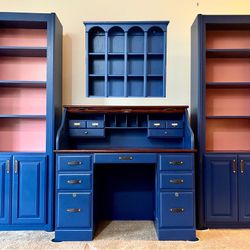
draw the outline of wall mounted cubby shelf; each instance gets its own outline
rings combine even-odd
[[[52,231],[54,227],[54,202],[53,198],[54,186],[54,149],[55,131],[57,127],[56,120],[60,120],[61,112],[61,63],[62,41],[62,26],[54,13],[48,14],[18,13],[0,13],[0,192],[0,230],[43,230]]]
[[[250,78],[249,70],[250,66],[250,16],[238,15],[213,16],[199,15],[192,26],[192,94],[191,99],[192,103],[191,116],[192,125],[196,136],[199,149],[197,157],[198,227],[250,227],[250,205],[249,192],[250,188],[249,181],[250,173],[249,169],[250,149]]]
[[[95,22],[86,22],[86,89],[86,93],[88,97],[164,97],[166,90],[166,34],[168,21],[160,22],[107,22],[103,23]]]

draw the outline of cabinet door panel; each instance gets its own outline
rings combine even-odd
[[[239,186],[239,221],[242,222],[250,222],[250,155],[239,155],[238,160],[239,171],[238,172],[238,179],[239,183],[238,188]]]
[[[205,161],[205,192],[206,200],[205,198],[206,220],[208,223],[219,222],[236,222],[238,219],[237,213],[238,209],[237,200],[237,159],[236,155],[225,155],[220,154],[216,155],[212,155],[206,156]],[[235,168],[235,174],[233,171]]]
[[[45,224],[45,214],[46,210],[45,207],[46,202],[45,198],[46,190],[46,156],[42,156],[40,157],[36,156],[32,157],[26,156],[15,156],[14,159],[13,182],[13,195],[12,202],[13,206],[12,213],[12,220],[13,224]]]
[[[10,158],[12,157],[8,156],[0,156],[0,224],[9,224],[10,220],[10,163],[11,165]]]

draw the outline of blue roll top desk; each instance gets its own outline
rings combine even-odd
[[[139,106],[72,106],[65,106],[61,124],[57,134],[56,143],[56,216],[55,241],[78,240],[92,240],[94,236],[94,228],[100,220],[153,220],[159,240],[195,240],[195,204],[194,181],[194,140],[192,131],[189,124],[187,106],[149,106],[145,107]]]

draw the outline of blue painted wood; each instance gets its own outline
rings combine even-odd
[[[45,218],[46,213],[47,201],[46,197],[47,173],[47,156],[21,156],[14,156],[13,158],[14,168],[12,173],[13,177],[12,179],[13,183],[12,187],[13,191],[12,200],[12,224],[44,224],[46,217]]]
[[[215,154],[206,155],[205,162],[205,196],[206,222],[207,224],[215,222],[238,222],[238,203],[237,194],[238,190],[237,185],[237,155],[231,154],[223,154],[219,155]]]
[[[78,193],[73,193],[59,192],[57,197],[58,201],[57,211],[56,215],[57,227],[60,228],[77,228],[75,229],[82,228],[87,228],[91,227],[92,223],[92,218],[91,220],[92,215],[90,203],[91,203],[92,195],[90,192]]]
[[[86,38],[86,69],[87,75],[86,80],[86,95],[89,97],[164,97],[166,88],[165,84],[166,80],[165,72],[166,66],[166,31],[168,22],[111,22],[101,23],[85,22]]]
[[[238,155],[238,188],[239,188],[238,192],[239,212],[239,222],[245,223],[249,223],[250,221],[250,198],[249,200],[250,194],[250,185],[249,181],[250,173],[250,155]]]
[[[66,173],[62,174],[58,174],[57,178],[58,178],[57,184],[57,188],[61,190],[91,190],[92,188],[92,178],[91,174],[69,174]]]
[[[183,131],[184,133],[183,129],[148,129],[148,137],[153,138],[183,138]]]
[[[184,227],[182,228],[189,227],[194,227],[194,221],[193,206],[194,196],[193,192],[163,192],[161,193],[160,194],[160,205],[162,209],[161,208],[160,217],[160,227]]]
[[[21,222],[21,218],[18,217],[18,224],[14,224],[10,220],[8,225],[1,226],[0,230],[20,230],[35,229],[33,230],[43,229],[52,232],[54,225],[54,161],[55,137],[60,121],[62,107],[61,86],[62,76],[61,72],[62,64],[61,60],[62,48],[62,27],[58,19],[54,13],[48,14],[18,13],[6,13],[0,12],[0,28],[47,29],[47,48],[25,47],[1,47],[1,54],[5,53],[11,56],[34,56],[38,57],[42,56],[46,56],[47,61],[46,72],[46,81],[20,81],[17,79],[13,79],[13,81],[0,81],[0,86],[9,87],[33,87],[46,88],[46,116],[34,115],[2,115],[1,118],[13,118],[46,119],[46,148],[45,152],[47,156],[46,165],[47,163],[47,181],[40,191],[46,193],[46,198],[45,217],[40,221],[30,223],[27,218],[27,223]],[[19,157],[25,155],[27,158],[33,156],[41,157],[39,154],[32,152],[10,152],[11,155]],[[11,185],[13,186],[17,185],[12,178]],[[31,175],[34,174],[34,170],[31,170]],[[34,181],[34,185],[39,184]],[[12,162],[11,169],[14,167]]]
[[[0,158],[0,225],[5,225],[10,223],[11,203],[10,199],[11,195],[11,164],[12,164],[10,155],[1,155]]]
[[[171,172],[173,173],[161,173],[160,176],[160,188],[163,189],[170,189],[168,188],[177,189],[192,189],[193,187],[193,174],[191,173],[175,173]]]
[[[88,171],[92,169],[91,162],[91,156],[89,155],[59,155],[57,156],[57,160],[58,164],[57,167],[59,171]]]
[[[69,129],[69,133],[71,137],[76,137],[80,138],[85,137],[105,137],[105,130],[103,129]]]

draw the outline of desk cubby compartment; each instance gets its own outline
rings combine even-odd
[[[160,174],[160,189],[192,189],[193,187],[193,174],[191,173],[166,173],[166,172]]]
[[[174,192],[161,192],[160,195],[160,206],[161,210],[160,215],[160,227],[193,227],[194,225],[194,196],[193,192],[181,192],[178,191]]]
[[[86,50],[87,92],[87,97],[160,97],[165,96],[165,70],[166,60],[165,56],[166,52],[166,34],[167,22],[133,22],[129,23],[121,22],[109,22],[105,23],[86,23]],[[154,80],[154,84],[148,84],[153,86],[147,87],[147,80]],[[160,77],[155,79],[146,79],[151,76]],[[97,78],[98,76],[103,78]]]
[[[57,185],[57,189],[64,190],[82,190],[80,191],[91,190],[92,188],[92,175],[90,174],[68,174],[62,173],[64,174],[58,174]]]
[[[121,27],[115,26],[110,29],[108,33],[108,52],[111,53],[124,53],[125,45],[125,35],[124,31]]]
[[[57,217],[56,215],[57,224],[58,228],[87,228],[91,227],[91,220],[92,214],[91,209],[92,205],[92,195],[90,192],[78,193],[80,192],[69,193],[59,192],[57,195],[57,212],[56,210]]]
[[[90,171],[91,169],[91,156],[89,155],[59,155],[58,157],[57,155],[57,160],[58,164],[57,167],[59,171]]]

